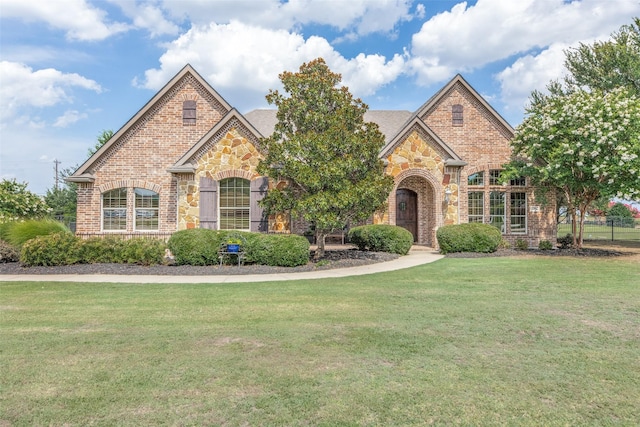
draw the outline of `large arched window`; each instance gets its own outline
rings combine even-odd
[[[135,198],[135,230],[158,230],[159,194],[153,191],[141,188],[134,188]]]
[[[245,179],[234,177],[236,178],[228,178],[220,180],[219,197],[219,205],[220,229],[250,230],[250,181]]]
[[[118,188],[106,192],[102,194],[102,226],[104,231],[115,231],[126,230],[127,198],[127,188]]]

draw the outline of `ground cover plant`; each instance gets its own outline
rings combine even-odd
[[[569,258],[526,256],[467,259],[447,258],[431,264],[395,272],[349,278],[283,282],[163,285],[50,283],[44,282],[0,282],[0,425],[423,425],[427,424],[500,425],[635,425],[640,416],[640,372],[637,368],[640,351],[640,275],[636,258]]]

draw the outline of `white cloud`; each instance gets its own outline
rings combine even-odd
[[[393,80],[402,72],[404,60],[399,54],[389,61],[380,55],[359,55],[353,59],[345,59],[322,37],[313,36],[305,40],[301,35],[283,30],[273,30],[251,26],[234,21],[224,25],[196,26],[169,45],[160,59],[161,68],[146,70],[143,86],[156,90],[163,86],[171,77],[187,63],[193,65],[214,88],[223,92],[237,91],[254,93],[254,98],[263,98],[270,89],[280,88],[278,76],[284,70],[296,71],[303,62],[307,62],[318,57],[323,57],[333,71],[343,74],[343,80],[357,97],[373,93],[380,87]],[[242,103],[233,101],[235,106],[242,108]]]
[[[62,128],[67,127],[72,124],[80,120],[88,118],[88,113],[81,113],[76,110],[68,110],[61,116],[57,118],[53,125],[54,127],[58,127]]]
[[[137,28],[148,30],[152,38],[164,35],[176,35],[179,31],[178,25],[165,18],[163,10],[154,4],[148,3],[142,3],[129,0],[109,0],[113,3],[117,4],[129,18],[133,20],[133,25]]]
[[[513,64],[497,74],[496,78],[500,82],[501,90],[501,97],[503,102],[508,109],[520,109],[526,104],[530,94],[535,89],[543,92],[547,85],[550,81],[560,79],[566,72],[564,65],[565,54],[564,52],[569,46],[561,43],[557,43],[552,45],[537,55],[528,55],[518,58]]]
[[[87,89],[99,93],[103,90],[98,83],[75,73],[64,73],[51,68],[33,71],[33,69],[21,63],[2,61],[0,65],[0,80],[2,84],[0,88],[0,102],[3,106],[0,116],[3,120],[16,114],[23,107],[48,107],[72,100],[72,88]]]
[[[86,41],[102,40],[111,36],[129,29],[128,25],[121,23],[111,23],[105,22],[106,12],[90,5],[84,0],[46,1],[2,0],[2,18],[17,18],[28,22],[33,21],[42,21],[57,29],[65,31],[68,39]]]
[[[217,0],[214,8],[210,0],[164,0],[164,6],[175,19],[188,19],[196,25],[200,25],[212,23],[225,24],[235,20],[248,24],[274,29],[295,30],[298,26],[308,24],[326,25],[341,30],[348,30],[362,36],[374,32],[385,32],[392,31],[398,22],[410,20],[412,17],[409,12],[413,0],[371,0],[329,1],[323,0],[291,0],[284,2],[277,0]]]
[[[604,6],[600,0],[584,0],[567,3],[563,0],[521,0],[515,1],[493,0],[478,0],[475,5],[468,7],[466,2],[459,3],[449,11],[438,14],[423,24],[421,30],[413,36],[411,50],[412,57],[411,66],[420,83],[426,85],[460,71],[470,71],[504,58],[546,47],[553,43],[574,44],[578,41],[599,35],[605,38],[613,31],[619,28],[621,22],[629,22],[629,17],[640,14],[640,5],[637,0],[617,0],[614,7]]]

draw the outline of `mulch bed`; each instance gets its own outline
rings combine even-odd
[[[303,266],[293,267],[275,267],[260,265],[187,266],[161,265],[144,266],[131,264],[80,264],[64,266],[46,267],[42,266],[30,267],[23,267],[18,262],[0,263],[0,275],[29,274],[45,275],[64,274],[97,274],[120,275],[181,275],[185,276],[204,275],[237,275],[260,274],[289,273],[315,271],[358,266],[394,260],[398,258],[397,254],[377,252],[360,251],[355,249],[346,249],[344,250],[327,250],[323,259],[316,261],[312,261]],[[313,259],[313,251],[310,255]]]

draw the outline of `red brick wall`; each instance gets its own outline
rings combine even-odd
[[[159,207],[159,232],[171,232],[176,230],[177,217],[176,184],[175,180],[167,170],[226,114],[224,108],[191,75],[186,75],[117,140],[102,156],[96,163],[93,173],[96,181],[92,184],[80,184],[78,194],[77,233],[93,233],[102,231],[101,222],[101,193],[109,189],[125,186],[131,190],[135,186],[158,190],[160,200]],[[185,100],[196,100],[197,110],[196,125],[183,125],[182,107]],[[133,207],[131,202],[127,214],[127,232],[133,232]]]

